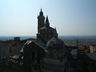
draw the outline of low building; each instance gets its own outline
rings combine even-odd
[[[78,46],[79,52],[80,53],[86,53],[86,54],[90,52],[89,45],[80,45]]]
[[[14,37],[14,41],[20,41],[20,37]]]
[[[95,53],[96,51],[96,45],[91,45],[89,46],[90,50],[90,53]]]
[[[0,42],[0,62],[1,64],[2,60],[6,60],[4,61],[8,62],[10,54],[11,48],[10,49],[10,44],[7,42]]]

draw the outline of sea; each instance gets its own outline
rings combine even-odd
[[[96,36],[59,36],[60,39],[65,40],[96,40]],[[4,36],[0,36],[0,41],[13,40],[14,38],[15,37],[20,37],[20,40],[23,40],[31,38],[36,38],[36,36]]]
[[[36,36],[0,36],[0,41],[5,41],[10,40],[14,40],[15,37],[20,37],[20,40],[23,40],[31,38],[36,38]]]

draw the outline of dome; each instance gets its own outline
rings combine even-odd
[[[63,41],[57,38],[54,37],[50,39],[47,43],[47,48],[52,48],[61,49],[65,47],[63,46],[65,46]]]

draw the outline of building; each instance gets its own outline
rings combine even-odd
[[[50,28],[50,23],[47,15],[46,19],[45,21],[45,16],[43,16],[42,8],[41,10],[38,17],[38,28],[37,39],[41,40],[45,43],[53,37],[58,37],[58,35],[56,29],[55,27],[55,29],[51,27]]]
[[[43,70],[47,68],[48,71],[53,71],[55,72],[58,68],[58,72],[64,71],[68,70],[69,67],[67,67],[68,65],[68,61],[71,57],[70,58],[70,54],[67,47],[65,46],[64,41],[63,41],[58,38],[58,34],[55,28],[50,27],[50,25],[49,20],[47,15],[46,19],[45,21],[45,17],[43,15],[42,8],[41,10],[38,17],[38,28],[37,39],[32,41],[32,40],[27,41],[24,46],[22,51],[23,51],[24,56],[23,63],[25,68],[25,72],[30,72],[32,71],[31,67],[32,68],[31,66],[35,67],[33,65],[37,59],[37,63],[39,63],[38,69],[37,70],[41,71],[40,68],[41,63],[42,63],[42,64],[44,68],[42,68]],[[41,62],[39,61],[42,61],[42,57],[43,58],[43,62]],[[56,67],[55,69],[52,67]],[[59,69],[58,67],[59,65]],[[46,70],[45,72],[47,72]]]
[[[91,45],[89,46],[90,50],[90,53],[95,53],[96,51],[96,45]]]
[[[20,37],[14,37],[14,41],[20,41]]]
[[[89,53],[89,45],[79,45],[78,47],[80,55],[82,53],[88,54],[86,53]]]
[[[6,62],[8,62],[10,53],[10,48],[11,50],[9,42],[2,42],[4,41],[0,42],[0,63],[4,61],[3,60]]]

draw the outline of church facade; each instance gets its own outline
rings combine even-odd
[[[57,34],[56,28],[54,28],[50,27],[50,23],[47,15],[46,20],[45,17],[43,14],[42,9],[41,10],[38,17],[38,28],[37,39],[41,40],[46,43],[47,41],[54,37],[58,38],[56,37],[58,37],[58,32]]]

